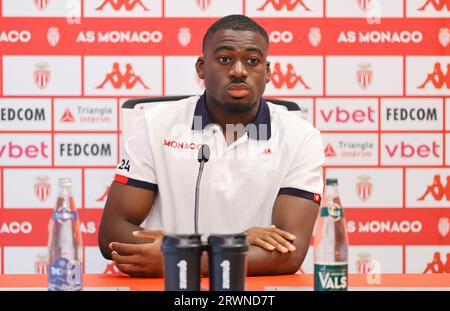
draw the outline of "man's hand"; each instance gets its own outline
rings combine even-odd
[[[286,253],[295,251],[297,249],[289,242],[295,240],[296,237],[290,233],[277,228],[274,224],[268,228],[258,227],[253,227],[245,231],[249,244],[252,245],[258,246],[270,251],[277,250],[282,253]]]
[[[143,230],[141,231],[134,231],[133,236],[140,238],[148,239],[152,242],[141,244],[130,244],[114,242],[110,242],[109,246],[112,251],[111,256],[117,267],[121,272],[138,277],[162,277],[163,256],[161,250],[162,237],[165,233],[161,230]]]

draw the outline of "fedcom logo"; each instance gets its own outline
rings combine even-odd
[[[28,234],[32,232],[32,225],[31,223],[27,221],[21,222],[15,221],[11,221],[13,222],[3,222],[0,228],[0,234]]]

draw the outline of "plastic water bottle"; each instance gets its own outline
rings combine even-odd
[[[53,211],[49,229],[48,252],[48,290],[53,291],[77,291],[82,290],[82,244],[79,217],[74,202],[71,189],[71,179],[62,177],[59,181],[59,187],[56,205]]]
[[[321,208],[318,220],[317,219],[316,230],[314,237],[314,289],[317,291],[345,291],[348,287],[348,237],[345,218],[338,191],[338,179],[326,179],[325,199]]]

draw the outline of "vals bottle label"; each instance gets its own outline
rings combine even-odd
[[[48,275],[49,281],[49,290],[57,291],[74,290],[82,290],[82,282],[81,278],[82,272],[82,268],[80,263],[76,261],[68,260],[64,258],[57,258],[54,263],[49,265]]]
[[[316,263],[314,266],[314,274],[315,278],[314,282],[316,291],[347,291],[347,278],[348,264],[344,263],[328,264],[324,264]]]

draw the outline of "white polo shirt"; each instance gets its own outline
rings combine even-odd
[[[267,227],[272,224],[272,212],[275,199],[280,194],[288,194],[305,198],[320,203],[323,184],[321,168],[325,159],[320,132],[309,123],[279,106],[268,103],[262,99],[255,121],[247,127],[245,134],[228,146],[219,125],[211,123],[205,104],[205,95],[191,97],[172,103],[165,103],[144,111],[126,140],[121,161],[117,167],[115,181],[157,192],[151,211],[141,226],[148,229],[163,229],[169,233],[194,233],[194,213],[195,187],[199,168],[198,151],[202,144],[208,144],[212,152],[209,161],[205,164],[201,182],[199,205],[199,232],[207,236],[211,233],[238,233],[254,226]]]

